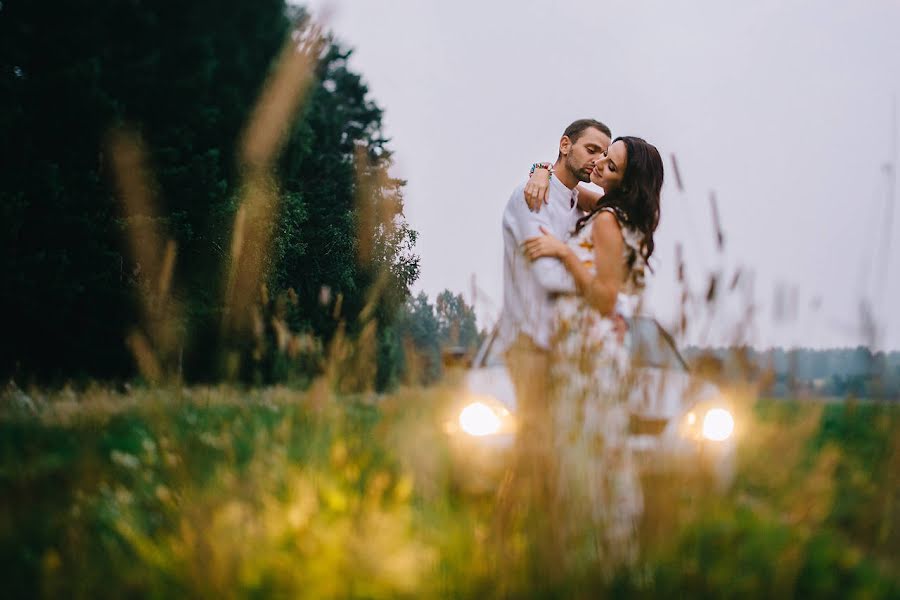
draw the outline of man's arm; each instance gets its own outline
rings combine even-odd
[[[563,240],[568,238],[569,232],[557,232],[550,221],[547,209],[535,213],[530,211],[525,201],[524,194],[522,188],[518,188],[513,194],[508,203],[504,220],[504,226],[509,227],[512,233],[519,251],[522,245],[526,239],[543,235],[540,229],[543,226]],[[543,257],[536,260],[530,265],[538,282],[547,293],[576,293],[574,280],[560,260],[550,257]]]

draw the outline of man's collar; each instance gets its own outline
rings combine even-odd
[[[575,188],[569,188],[558,179],[558,177],[552,177],[550,181],[550,186],[557,186],[557,191],[562,193],[567,196],[573,191],[577,190],[577,183]]]
[[[550,181],[551,188],[555,187],[555,191],[562,197],[568,199],[569,209],[573,208],[577,204],[578,188],[577,183],[574,188],[569,188],[556,177],[552,177]]]

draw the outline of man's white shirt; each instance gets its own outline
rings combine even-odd
[[[551,295],[555,293],[575,293],[574,279],[558,259],[550,257],[540,258],[532,262],[525,256],[522,245],[526,239],[542,235],[542,226],[563,242],[567,241],[583,213],[577,206],[577,189],[569,189],[556,178],[551,178],[548,194],[548,202],[536,213],[529,210],[524,197],[524,183],[514,190],[504,210],[502,222],[504,246],[503,276],[504,280],[504,297],[499,329],[499,340],[504,350],[520,334],[528,335],[537,346],[548,349],[553,321],[553,302]]]

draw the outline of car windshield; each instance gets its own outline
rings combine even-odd
[[[629,330],[626,342],[635,366],[681,370],[686,370],[686,365],[677,350],[672,339],[652,318],[642,317],[629,319]],[[500,344],[496,343],[498,337],[495,331],[485,342],[485,344],[475,357],[474,366],[479,367],[492,367],[503,366],[504,362],[503,354],[499,349]]]
[[[644,317],[640,317],[629,320],[629,332],[627,341],[633,364],[637,366],[682,370],[686,370],[686,365],[674,345],[672,338],[652,319]]]
[[[485,342],[486,346],[476,356],[475,364],[486,367],[496,367],[504,365],[504,361],[503,352],[499,351],[500,344],[497,341],[498,335],[496,331]]]

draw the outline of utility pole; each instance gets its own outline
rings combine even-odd
[[[885,202],[882,222],[881,243],[876,261],[880,259],[883,273],[876,283],[875,294],[876,317],[881,330],[885,331],[886,321],[891,317],[890,310],[886,310],[885,298],[890,292],[889,281],[893,273],[891,252],[892,244],[893,225],[897,185],[898,146],[898,130],[897,97],[894,93],[891,106],[890,143],[888,160],[881,166],[885,181]]]

